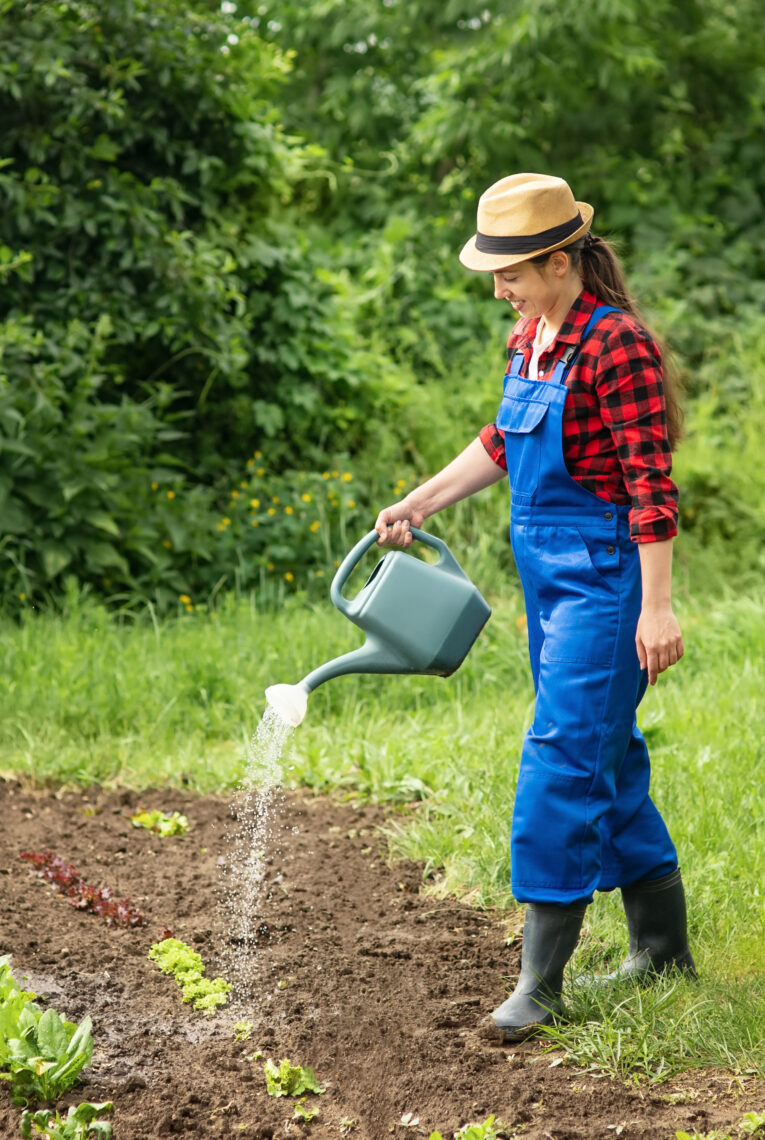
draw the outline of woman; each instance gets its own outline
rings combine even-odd
[[[579,937],[583,916],[595,890],[622,889],[630,939],[628,957],[613,976],[644,978],[673,967],[695,970],[687,942],[685,899],[674,845],[649,795],[649,758],[634,712],[647,686],[684,654],[681,633],[671,607],[671,542],[677,530],[677,490],[671,479],[670,443],[676,438],[679,417],[655,341],[638,318],[614,255],[604,241],[591,235],[592,206],[575,200],[565,180],[544,175],[518,174],[497,181],[479,199],[477,232],[459,254],[463,266],[493,275],[495,298],[509,302],[520,316],[508,343],[509,366],[498,416],[451,464],[378,515],[379,544],[410,545],[410,526],[509,474],[511,493],[511,541],[524,592],[535,697],[534,720],[524,739],[514,808],[511,841],[513,895],[526,906],[520,979],[513,993],[485,1022],[488,1035],[499,1042],[520,1040],[561,1013],[562,973]]]

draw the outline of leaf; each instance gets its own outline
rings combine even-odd
[[[48,1009],[41,1017],[37,1027],[37,1040],[41,1053],[47,1060],[54,1061],[58,1059],[60,1055],[66,1054],[68,1042],[67,1034],[59,1014],[54,1009]]]
[[[99,529],[111,534],[118,538],[120,534],[119,528],[111,515],[104,511],[91,511],[84,516],[86,521]]]
[[[42,556],[45,572],[48,578],[55,578],[70,562],[72,558],[72,553],[65,547],[59,544],[47,543],[42,547]],[[0,520],[0,525],[2,525],[2,520]]]

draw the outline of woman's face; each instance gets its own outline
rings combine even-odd
[[[534,318],[553,313],[570,291],[571,266],[567,255],[560,256],[557,252],[539,266],[526,261],[493,273],[495,298],[508,301],[515,310],[525,318]]]
[[[559,296],[560,284],[557,278],[546,273],[547,265],[538,266],[526,261],[493,273],[495,299],[506,300],[523,318],[537,318],[554,308]]]

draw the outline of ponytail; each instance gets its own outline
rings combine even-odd
[[[563,251],[570,256],[573,267],[579,271],[585,288],[604,303],[621,309],[634,318],[646,331],[658,345],[663,365],[663,388],[665,400],[667,433],[670,447],[673,451],[682,436],[683,413],[679,401],[683,388],[677,365],[667,347],[651,330],[646,323],[629,291],[623,272],[612,246],[604,239],[589,232],[583,237],[564,247]],[[532,261],[546,261],[550,255],[544,255]]]

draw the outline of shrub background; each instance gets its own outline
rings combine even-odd
[[[476,197],[489,182],[512,169],[554,170],[597,206],[597,229],[617,236],[646,311],[678,351],[688,387],[688,436],[676,461],[683,513],[680,552],[689,572],[750,577],[762,570],[765,487],[756,444],[763,431],[763,171],[759,135],[765,95],[765,50],[753,0],[640,4],[633,0],[562,9],[550,0],[518,0],[478,14],[459,1],[246,3],[1,0],[0,25],[0,580],[6,609],[57,600],[67,575],[118,606],[149,599],[160,607],[230,589],[310,586],[370,524],[381,502],[453,455],[493,413],[508,323],[482,277],[461,270],[455,252],[473,229]],[[492,558],[507,561],[503,516],[494,500],[454,515],[458,545],[488,533]]]

